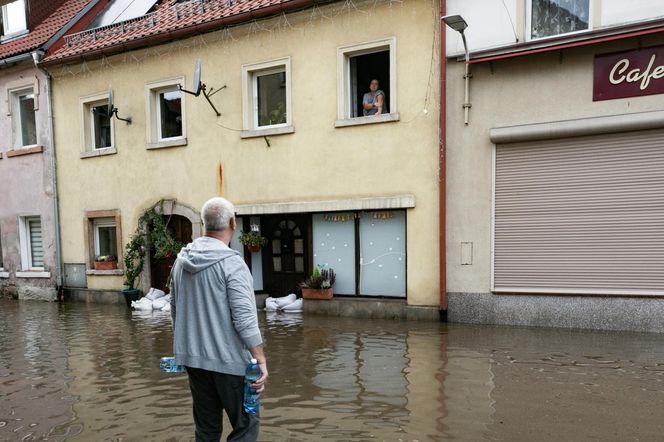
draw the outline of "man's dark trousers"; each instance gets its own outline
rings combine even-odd
[[[260,422],[258,414],[248,414],[243,411],[244,385],[244,377],[205,370],[191,367],[187,367],[189,382],[193,400],[193,412],[196,429],[195,434],[197,442],[221,441],[223,412],[225,410],[233,429],[227,438],[228,442],[255,442],[258,438]]]

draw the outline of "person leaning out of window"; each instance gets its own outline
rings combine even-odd
[[[388,113],[387,109],[385,93],[379,89],[379,81],[376,79],[372,79],[370,83],[370,92],[365,93],[363,97],[363,115],[366,116],[380,115],[384,113]]]

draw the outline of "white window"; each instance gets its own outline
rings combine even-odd
[[[291,78],[290,57],[265,62],[247,65],[243,65],[242,69],[243,81],[243,137],[260,136],[271,134],[289,133],[293,132],[291,112]]]
[[[526,37],[531,40],[542,38],[555,36],[589,30],[591,26],[590,18],[592,13],[592,2],[589,0],[526,0],[527,9],[526,28],[527,26]]]
[[[2,39],[5,40],[22,34],[27,31],[27,21],[25,0],[15,0],[2,6],[1,10],[2,32]]]
[[[184,84],[184,78],[169,80],[151,83],[146,86],[146,108],[148,125],[147,130],[148,147],[153,148],[186,145],[186,125],[184,99],[183,94],[178,88],[178,84]]]
[[[116,223],[115,218],[98,218],[93,221],[94,231],[94,237],[95,257],[111,255],[117,257],[117,240]]]
[[[396,39],[392,37],[386,39],[358,44],[349,45],[338,48],[337,54],[338,58],[337,63],[338,73],[337,78],[338,100],[337,127],[369,122],[390,121],[398,120],[397,106],[396,75]],[[347,121],[355,118],[373,117],[365,120]]]
[[[41,220],[39,216],[20,217],[20,226],[19,237],[21,249],[21,261],[23,270],[44,270],[44,249],[43,244]]]
[[[112,116],[108,112],[108,102],[109,96],[107,92],[97,94],[81,98],[81,138],[83,151],[92,152],[99,152],[100,148],[109,150],[114,147],[114,128]]]
[[[37,144],[36,121],[35,117],[36,99],[33,88],[10,91],[12,127],[13,148],[19,148],[27,146],[33,146]]]

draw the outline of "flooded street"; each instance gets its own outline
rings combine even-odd
[[[263,398],[261,441],[436,441],[441,439],[527,441],[580,440],[655,441],[664,439],[664,335],[498,327],[338,318],[259,313],[271,375]],[[190,440],[193,433],[190,398],[186,375],[160,373],[158,358],[172,353],[170,315],[159,312],[132,312],[121,306],[4,301],[0,302],[0,440],[75,440],[88,441]]]

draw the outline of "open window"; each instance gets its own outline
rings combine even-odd
[[[290,81],[290,57],[281,59],[242,66],[243,81],[243,137],[271,135],[293,132],[291,112]]]
[[[146,86],[146,107],[148,123],[147,128],[148,148],[155,148],[187,145],[186,135],[185,102],[182,92],[178,88],[178,84],[184,84],[184,77],[175,79],[151,83]]]
[[[0,31],[2,32],[0,40],[3,41],[11,39],[27,33],[28,27],[26,0],[15,0],[5,3],[0,9],[0,23],[1,21]]]
[[[370,122],[393,121],[398,119],[396,93],[396,39],[394,37],[376,41],[345,46],[338,49],[338,117],[337,126]],[[347,120],[361,119],[365,117],[374,117],[367,121],[360,120],[353,122]]]
[[[37,145],[36,119],[36,98],[33,87],[12,91],[9,95],[11,109],[13,149],[30,146]]]
[[[108,111],[108,104],[109,96],[108,91],[81,99],[82,123],[82,132],[81,136],[84,152],[93,152],[98,154],[109,153],[114,147],[114,131],[113,120]]]
[[[592,3],[590,0],[527,0],[527,23],[526,21],[527,30],[526,35],[529,40],[533,40],[543,38],[584,31],[591,29],[591,22],[590,22]]]

